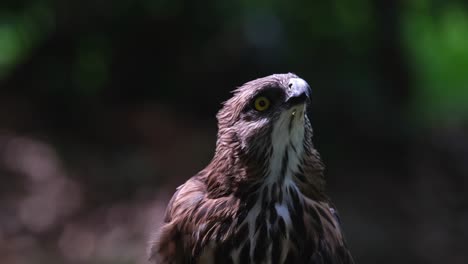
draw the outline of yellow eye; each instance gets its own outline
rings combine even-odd
[[[266,97],[262,96],[255,98],[254,106],[257,111],[263,111],[267,110],[270,106],[270,100]]]

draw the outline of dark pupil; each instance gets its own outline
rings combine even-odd
[[[261,100],[260,99],[259,104],[260,107],[264,107],[266,104],[265,100]]]

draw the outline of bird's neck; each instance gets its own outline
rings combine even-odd
[[[259,159],[246,157],[242,152],[240,146],[233,144],[218,147],[215,156],[211,162],[201,173],[207,184],[208,195],[212,197],[218,197],[232,195],[240,197],[245,196],[265,188],[272,190],[279,187],[278,192],[271,192],[280,194],[281,190],[294,188],[310,198],[322,199],[324,196],[323,166],[317,151],[313,147],[310,138],[302,142],[285,142],[281,144],[272,145],[264,156],[268,158]],[[269,197],[273,199],[276,197]]]

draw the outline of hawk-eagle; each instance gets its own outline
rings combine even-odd
[[[310,87],[304,80],[293,74],[276,74],[248,82],[235,90],[231,99],[227,100],[217,115],[218,123],[218,132],[215,155],[209,165],[178,188],[168,205],[163,225],[156,236],[150,240],[150,261],[163,264],[206,263],[233,263],[237,264],[258,263],[319,263],[342,264],[354,263],[343,237],[337,212],[325,192],[324,167],[317,151],[312,144],[312,128],[306,112],[310,104]]]

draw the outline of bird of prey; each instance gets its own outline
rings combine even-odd
[[[218,131],[215,154],[208,166],[179,187],[168,204],[163,226],[150,242],[150,260],[160,264],[211,263],[231,263],[235,264],[260,263],[310,263],[349,264],[353,261],[343,236],[337,211],[325,193],[324,167],[319,154],[312,144],[312,127],[306,113],[310,105],[310,88],[307,82],[292,73],[276,74],[251,81],[234,90],[232,98],[226,101],[217,115]]]

